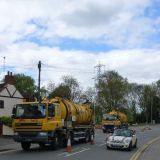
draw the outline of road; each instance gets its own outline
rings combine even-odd
[[[145,129],[142,129],[142,127],[136,127],[134,128],[136,131],[138,139],[138,146],[137,148],[132,150],[133,151],[112,150],[107,150],[105,144],[105,142],[106,134],[102,133],[102,131],[97,129],[96,131],[95,144],[93,145],[89,144],[91,143],[85,144],[83,143],[72,146],[72,152],[70,153],[65,152],[65,148],[58,149],[57,151],[53,151],[45,149],[40,149],[38,146],[34,145],[29,152],[22,151],[19,144],[15,143],[12,144],[7,147],[13,149],[7,149],[2,152],[0,152],[0,160],[15,160],[19,159],[24,160],[65,160],[69,159],[72,160],[99,160],[97,159],[104,160],[108,159],[111,160],[119,160],[121,159],[126,160],[130,160],[134,153],[141,147],[149,141],[154,138],[159,136],[160,130],[160,125],[155,125],[157,126],[152,126]]]

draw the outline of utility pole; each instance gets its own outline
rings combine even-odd
[[[40,102],[41,97],[40,99],[40,84],[41,76],[40,78],[41,72],[41,61],[39,61],[38,66],[39,73],[38,78],[38,99]]]
[[[101,73],[102,69],[101,71],[101,68],[106,66],[102,64],[100,64],[100,61],[99,64],[96,66],[95,67],[97,71],[97,76],[98,86],[100,89],[100,85]]]
[[[97,96],[97,100],[98,98],[97,103],[100,109],[100,98],[99,94],[100,90],[100,83],[102,71],[102,67],[106,67],[104,66],[106,65],[100,64],[100,61],[99,63],[96,67],[95,65],[95,68],[97,72],[96,79],[98,83]],[[101,109],[101,111],[98,109],[101,113],[102,111]]]
[[[6,57],[5,56],[3,57],[4,61],[3,68],[3,73],[5,77],[5,61]]]
[[[152,116],[153,112],[152,114],[153,110],[153,96],[151,99],[151,125],[153,121],[152,120]]]

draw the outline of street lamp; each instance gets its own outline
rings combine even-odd
[[[152,118],[153,106],[153,98],[152,96],[151,103],[151,125],[152,123]]]

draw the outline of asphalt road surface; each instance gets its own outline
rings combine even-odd
[[[72,148],[72,152],[70,153],[66,152],[64,147],[55,151],[53,151],[46,149],[42,149],[38,147],[40,146],[34,145],[32,146],[31,150],[27,152],[22,150],[19,143],[14,143],[8,146],[8,148],[13,148],[7,150],[7,145],[5,146],[6,150],[0,152],[0,160],[20,160],[18,159],[25,160],[76,160],[123,160],[130,160],[134,153],[141,147],[149,141],[154,138],[159,136],[160,130],[160,125],[153,125],[155,126],[150,126],[145,128],[143,127],[136,127],[132,128],[135,129],[138,139],[138,144],[137,148],[132,150],[133,151],[127,151],[112,149],[114,150],[107,150],[105,144],[106,134],[102,133],[103,132],[99,129],[96,130],[95,142],[94,146],[89,143],[85,143],[75,144]]]

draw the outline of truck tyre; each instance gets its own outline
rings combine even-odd
[[[103,129],[103,133],[106,133],[106,130]]]
[[[23,150],[28,151],[30,149],[31,143],[27,142],[21,142],[21,146]]]
[[[45,148],[46,145],[43,143],[39,143],[40,148]]]
[[[85,138],[84,142],[87,143],[91,140],[91,134],[90,136],[89,132],[86,132]]]
[[[56,133],[50,145],[51,150],[54,150],[58,149],[59,143],[58,135]]]

